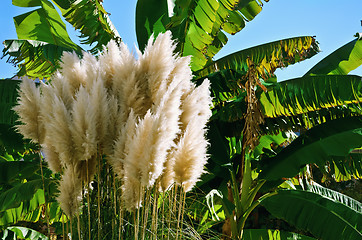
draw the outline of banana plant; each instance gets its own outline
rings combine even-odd
[[[285,181],[298,175],[306,164],[316,164],[322,172],[335,176],[339,174],[348,179],[361,177],[361,155],[353,149],[361,148],[361,106],[362,82],[360,76],[346,75],[336,75],[331,74],[313,74],[279,83],[269,83],[264,81],[267,91],[259,90],[258,96],[264,117],[264,123],[260,125],[260,144],[251,152],[247,152],[243,168],[244,172],[241,185],[237,187],[235,178],[232,173],[230,190],[233,196],[229,198],[227,192],[221,193],[218,200],[223,206],[225,215],[229,216],[232,237],[236,239],[242,239],[245,218],[254,209],[260,205],[264,206],[271,214],[288,222],[300,229],[306,230],[314,236],[323,239],[357,239],[361,237],[361,204],[353,199],[354,207],[350,206],[342,194],[335,193],[335,198],[331,201],[324,193],[331,190],[308,193],[302,190],[285,190],[278,188]],[[218,82],[216,99],[223,104],[217,105],[212,120],[218,129],[218,135],[211,134],[212,153],[219,152],[211,160],[221,163],[226,161],[219,158],[221,150],[225,152],[238,168],[233,169],[237,172],[241,164],[235,163],[234,158],[243,155],[243,137],[246,114],[245,90],[243,95],[236,91],[239,97],[231,96],[232,86],[228,81],[235,81],[237,75],[233,73],[233,78],[227,78],[226,70],[235,72],[239,70],[232,64],[217,64],[215,60],[214,66],[222,73],[212,73],[207,76]],[[341,60],[333,65],[337,69],[341,65],[346,69],[352,70],[362,64],[360,60],[361,40],[358,38],[347,45],[348,52],[344,54],[350,57],[348,62]],[[266,148],[262,146],[264,142],[262,138],[287,130],[300,131],[301,135],[290,143],[285,143],[281,146],[280,142],[274,141],[273,148]],[[337,51],[321,61],[321,65],[336,58],[342,51]],[[266,194],[255,199],[255,188]],[[229,140],[230,150],[226,147],[222,137]],[[342,216],[338,214],[334,215],[337,210],[348,214]],[[314,218],[314,212],[323,213]],[[329,219],[341,218],[330,222]],[[233,69],[226,69],[231,65]],[[314,69],[318,69],[318,63]],[[247,233],[252,234],[253,230]]]
[[[36,7],[36,9],[14,17],[14,20],[18,39],[5,40],[4,44],[3,57],[8,56],[8,62],[17,65],[19,68],[18,76],[26,76],[34,78],[49,78],[54,71],[59,67],[59,61],[64,51],[75,52],[81,56],[83,48],[75,43],[71,40],[67,31],[66,26],[57,10],[58,9],[65,20],[73,26],[75,30],[80,30],[81,44],[95,45],[89,50],[94,53],[101,51],[103,46],[113,39],[119,42],[121,39],[117,31],[110,20],[107,13],[104,9],[101,0],[90,1],[86,0],[77,1],[73,0],[13,0],[11,4],[21,7]]]

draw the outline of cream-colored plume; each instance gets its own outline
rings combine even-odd
[[[54,172],[60,172],[62,171],[62,167],[61,167],[59,155],[56,151],[54,147],[51,142],[52,142],[51,139],[50,140],[49,137],[45,139],[44,144],[41,145],[43,152],[45,161],[48,163],[48,167]]]
[[[125,208],[131,210],[141,207],[144,191],[160,183],[163,190],[167,190],[174,183],[182,185],[187,192],[194,186],[203,172],[207,157],[206,123],[211,115],[210,83],[206,79],[198,88],[191,82],[192,74],[189,65],[191,57],[180,57],[174,53],[177,44],[172,40],[171,31],[150,38],[143,54],[136,50],[138,54],[137,58],[130,52],[125,44],[118,45],[111,41],[103,50],[98,59],[88,53],[83,53],[83,60],[74,53],[65,53],[62,58],[61,69],[53,75],[51,83],[42,85],[40,92],[30,80],[24,80],[21,86],[19,104],[15,109],[19,114],[23,125],[18,126],[19,132],[36,142],[46,140],[42,145],[46,160],[52,170],[63,174],[60,184],[60,194],[58,198],[62,208],[68,216],[73,216],[78,210],[82,183],[89,183],[96,171],[97,162],[103,162],[96,158],[106,155],[106,159],[121,182],[121,199]]]
[[[18,131],[25,137],[36,143],[42,143],[44,139],[44,127],[41,114],[40,112],[41,108],[40,92],[36,87],[34,81],[25,77],[20,85],[18,101],[18,105],[13,108],[17,113],[19,115],[19,119],[23,124],[17,126]]]
[[[95,110],[91,104],[91,97],[85,88],[81,86],[78,91],[76,95],[75,101],[73,104],[72,115],[71,130],[73,134],[73,140],[76,152],[75,156],[79,160],[85,160],[90,158],[97,153],[97,131],[96,114]]]
[[[72,165],[69,165],[64,171],[62,178],[59,185],[59,189],[60,193],[57,199],[62,209],[65,213],[66,215],[71,217],[77,214],[79,210],[81,197],[82,183],[75,169]]]
[[[61,161],[61,165],[64,166],[67,164],[71,164],[74,160],[74,155],[75,153],[71,130],[70,127],[72,121],[70,113],[68,112],[64,103],[58,97],[54,97],[53,101],[51,103],[53,107],[52,112],[48,113],[50,115],[46,118],[52,121],[48,121],[46,125],[45,125],[47,137],[51,139],[53,145],[55,150],[59,155]]]

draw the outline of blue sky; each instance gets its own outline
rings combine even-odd
[[[348,0],[344,1],[330,0],[272,0],[264,4],[263,11],[240,32],[233,36],[229,36],[229,41],[225,47],[215,56],[215,59],[242,49],[281,39],[306,35],[315,36],[320,45],[322,52],[310,59],[276,72],[279,81],[302,76],[307,71],[324,57],[343,45],[354,39],[353,35],[358,32],[362,32],[361,20],[362,20],[362,0]],[[110,17],[125,43],[131,48],[135,47],[137,44],[135,32],[135,12],[136,0],[104,0],[104,8],[111,14]],[[12,18],[27,11],[29,9],[12,6],[10,0],[4,0],[3,7],[0,17],[2,23],[0,27],[0,37],[1,41],[17,38],[15,29]],[[6,63],[6,59],[0,59],[0,78],[5,78],[13,76],[16,70],[11,64]],[[362,75],[362,66],[352,72],[353,74]],[[73,41],[77,42],[77,33],[73,31],[71,34]]]

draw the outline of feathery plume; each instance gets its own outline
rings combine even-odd
[[[41,145],[44,156],[45,161],[48,163],[48,166],[52,172],[61,172],[62,170],[61,163],[59,158],[59,154],[56,151],[54,147],[51,142],[53,142],[48,138],[50,137],[46,137],[44,143]]]
[[[52,112],[48,112],[45,119],[50,119],[45,126],[47,135],[51,140],[51,141],[56,153],[58,153],[61,161],[61,165],[64,166],[70,164],[74,161],[74,156],[75,152],[72,137],[72,133],[70,127],[72,121],[70,114],[66,108],[65,104],[62,100],[55,96],[52,102],[47,104],[52,104],[53,107]]]
[[[19,115],[19,119],[22,124],[16,126],[18,131],[26,138],[30,139],[36,143],[42,143],[44,139],[44,133],[45,135],[44,127],[41,116],[40,111],[41,108],[40,103],[40,92],[37,88],[32,80],[28,78],[24,78],[20,85],[19,95],[18,100],[18,105],[12,109]]]
[[[202,84],[189,93],[189,94],[184,100],[181,106],[183,111],[180,118],[182,125],[182,134],[175,151],[173,152],[175,177],[175,181],[183,186],[186,192],[192,189],[192,188],[201,176],[203,172],[203,168],[207,161],[207,149],[208,143],[205,137],[206,130],[205,126],[211,115],[211,111],[210,109],[212,102],[209,89],[210,87],[210,82],[206,79]]]
[[[81,61],[81,66],[83,70],[84,68],[84,72],[86,75],[86,82],[84,85],[87,89],[89,92],[91,88],[92,89],[93,86],[95,81],[99,79],[103,80],[100,76],[103,71],[103,70],[100,66],[99,60],[98,62],[96,58],[96,57],[91,54],[87,52],[83,52],[83,57]]]
[[[119,178],[123,178],[124,174],[124,160],[126,155],[131,151],[130,146],[130,140],[133,136],[135,132],[136,124],[136,118],[134,115],[132,109],[130,113],[130,114],[125,124],[121,127],[120,134],[119,134],[117,139],[114,144],[114,153],[109,158],[109,162],[111,165],[113,169],[118,176]]]
[[[58,70],[53,76],[50,84],[43,84],[44,91],[42,92],[43,94],[43,103],[47,105],[52,101],[51,99],[55,96],[56,96],[63,101],[65,105],[67,110],[70,110],[72,106],[74,99],[75,92],[73,88],[68,81],[66,81],[62,78],[64,78]],[[50,104],[49,108],[53,107]]]
[[[133,114],[133,110],[131,108],[131,112],[124,129],[121,134],[122,138],[116,145],[116,147],[119,143],[121,150],[123,147],[123,153],[121,156],[121,161],[123,165],[122,172],[122,177],[123,181],[121,186],[122,192],[121,198],[127,210],[132,210],[139,207],[141,203],[141,192],[140,169],[141,167],[139,161],[140,161],[139,157],[142,156],[142,152],[137,151],[137,145],[142,145],[146,135],[141,128],[138,128],[139,124],[137,124],[136,116]]]
[[[210,94],[209,87],[210,89],[210,83],[208,79],[205,79],[201,85],[191,91],[186,97],[182,104],[182,113],[180,119],[184,126],[188,124],[195,115],[197,115],[200,125],[205,125],[211,116],[211,111],[210,109],[212,105],[212,100]]]
[[[113,155],[115,147],[114,146],[115,142],[119,135],[120,129],[123,123],[119,120],[124,117],[121,111],[119,108],[119,104],[117,99],[115,95],[111,95],[107,98],[108,104],[107,102],[108,110],[108,123],[104,141],[103,142],[103,150],[105,155],[109,156]]]
[[[107,133],[109,121],[110,121],[110,117],[109,106],[108,107],[109,102],[107,98],[107,90],[104,85],[102,80],[98,79],[93,84],[90,95],[90,106],[88,107],[92,108],[95,115],[94,118],[94,122],[96,130],[97,141],[99,144],[100,150],[103,148],[105,139]]]
[[[97,147],[98,143],[97,140],[96,115],[95,110],[91,104],[91,97],[84,87],[82,85],[76,95],[75,100],[73,104],[71,129],[75,148],[76,152],[75,157],[79,160],[86,160],[90,158],[97,153]]]
[[[58,198],[57,196],[57,201],[59,202],[62,209],[65,213],[66,215],[70,217],[74,216],[78,213],[80,205],[81,195],[82,184],[80,179],[76,172],[74,167],[70,164],[64,171],[62,178],[59,184],[59,188],[60,192]]]
[[[148,85],[150,94],[152,100],[156,105],[158,104],[157,100],[160,100],[165,92],[169,83],[169,77],[171,73],[174,68],[175,61],[175,57],[173,53],[177,45],[172,41],[171,36],[171,32],[167,31],[166,33],[160,33],[155,40],[152,34],[145,49],[144,54],[139,56],[140,68],[140,72],[144,74],[144,78],[148,81]]]
[[[186,127],[185,131],[177,145],[176,149],[173,153],[174,162],[174,166],[175,182],[183,186],[185,191],[190,191],[195,184],[199,179],[204,172],[203,168],[207,161],[207,149],[208,143],[204,137],[205,129],[200,129],[200,125],[196,117]]]
[[[115,73],[118,72],[118,68],[122,63],[121,52],[117,45],[118,44],[114,41],[110,41],[107,45],[103,47],[103,51],[101,55],[99,57],[99,61],[100,69],[102,69],[101,73],[102,79],[104,79],[105,83],[104,83],[107,89],[112,89],[113,84],[114,85],[113,81]],[[128,57],[128,61],[133,61],[131,60],[133,59]],[[124,50],[128,51],[128,48]],[[124,44],[121,45],[124,46]]]
[[[72,53],[68,52],[64,52],[64,53],[61,59],[60,68],[61,68],[60,72],[63,76],[62,80],[64,81],[68,81],[71,87],[71,91],[75,94],[81,85],[85,85],[87,78],[86,69],[81,66],[81,60],[80,60],[75,52]]]

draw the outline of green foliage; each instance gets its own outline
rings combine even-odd
[[[55,45],[66,48],[76,50],[80,50],[78,46],[71,40],[66,30],[66,27],[64,23],[61,19],[55,8],[51,2],[47,0],[31,1],[27,2],[20,2],[20,4],[18,0],[13,0],[13,4],[18,6],[27,7],[39,7],[39,8],[15,17],[14,18],[15,25],[17,33],[19,39],[40,41]]]
[[[324,74],[333,75],[343,75],[347,74],[358,67],[362,64],[362,45],[361,32],[356,34],[357,39],[351,41],[338,49],[329,55],[318,63],[304,75],[320,75]]]
[[[16,132],[14,128],[14,125],[17,119],[17,115],[15,113],[12,109],[15,105],[18,94],[17,92],[20,81],[12,80],[0,80],[0,152],[6,152],[10,154],[17,154],[17,152],[24,152],[24,142],[21,135]]]
[[[301,168],[307,164],[314,163],[323,168],[331,156],[345,156],[355,148],[360,147],[362,140],[362,120],[360,116],[356,117],[344,118],[327,122],[311,129],[296,139],[289,145],[281,151],[274,157],[264,160],[261,166],[262,171],[259,176],[260,178],[268,180],[277,180],[283,178],[291,178],[298,174]]]
[[[341,106],[349,105],[355,112],[359,112],[359,104],[362,100],[362,82],[360,76],[350,75],[341,76],[337,75],[325,75],[323,76],[313,76],[294,79],[277,83],[269,88],[267,92],[262,92],[260,96],[260,101],[263,108],[265,117],[292,116],[303,114],[319,110],[322,108],[331,109]],[[355,108],[354,109],[352,103],[356,103]],[[309,118],[307,114],[305,118]],[[339,86],[344,86],[343,88]]]
[[[160,9],[154,9],[155,4],[150,8],[151,2],[147,1],[138,1],[136,13],[137,33],[137,37],[141,48],[143,48],[144,44],[152,33],[151,30],[155,30],[156,33],[160,31],[171,30],[174,38],[178,40],[178,45],[177,50],[184,56],[192,55],[192,69],[195,71],[202,69],[212,58],[227,42],[227,38],[224,32],[231,34],[235,34],[245,27],[245,22],[253,20],[256,15],[262,10],[262,1],[247,1],[225,0],[221,1],[213,0],[202,0],[198,1],[194,0],[162,0]],[[169,5],[171,10],[174,2],[173,12],[167,12]]]
[[[136,29],[138,45],[140,50],[143,50],[146,45],[149,38],[153,33],[157,37],[158,33],[165,32],[166,30],[165,26],[169,23],[170,19],[168,9],[172,7],[174,0],[138,0],[136,8]]]
[[[0,160],[0,184],[10,184],[13,182],[21,182],[21,181],[26,179],[30,179],[39,168],[39,163],[20,161],[4,161]]]
[[[353,178],[356,179],[361,179],[362,177],[362,154],[359,152],[352,152],[346,156],[340,157],[342,156],[333,156],[329,159],[331,171],[329,172],[334,173],[334,174],[333,178],[338,182],[350,180]]]
[[[8,56],[8,62],[19,66],[19,71],[17,75],[21,76],[25,75],[31,77],[38,77],[40,76],[46,78],[50,77],[53,72],[59,67],[59,60],[65,51],[72,51],[75,49],[63,47],[56,45],[44,42],[32,40],[5,40],[4,42],[3,57]]]
[[[306,186],[306,190],[323,196],[335,201],[339,202],[345,205],[359,213],[362,213],[362,204],[356,200],[341,193],[324,187],[316,183],[312,182],[312,185],[307,182]]]
[[[17,100],[18,94],[18,88],[21,81],[13,80],[7,79],[9,80],[0,80],[0,123],[3,124],[14,125],[15,121],[16,121],[17,117],[15,113],[12,109],[15,105]]]
[[[81,42],[90,45],[96,43],[90,51],[96,53],[106,45],[112,38],[119,42],[120,38],[109,18],[107,13],[99,0],[92,1],[84,0],[80,1],[58,0],[29,0],[27,1],[13,0],[13,4],[20,7],[38,7],[36,9],[15,17],[14,18],[18,39],[6,40],[3,52],[3,57],[8,56],[8,62],[12,63],[19,66],[18,76],[27,76],[35,78],[49,78],[54,71],[59,67],[59,60],[64,51],[74,51],[81,55],[82,48],[73,42],[68,35],[65,24],[58,13],[56,7],[57,6],[65,20],[69,22],[75,29],[80,31]]]
[[[331,200],[321,195],[310,192],[295,190],[278,190],[277,194],[264,199],[261,203],[265,208],[275,216],[284,219],[298,228],[308,230],[315,236],[322,239],[351,240],[360,239],[362,236],[361,232],[362,228],[362,214],[339,202]]]
[[[246,72],[249,68],[247,61],[248,58],[255,64],[259,74],[263,79],[267,79],[272,76],[276,69],[286,67],[291,64],[310,58],[319,52],[319,48],[314,38],[309,36],[305,36],[301,37],[298,37],[281,40],[260,45],[246,49],[241,50],[211,62],[201,70],[195,73],[199,76],[206,76],[215,72],[218,70],[223,70],[227,69],[237,71],[241,71]]]
[[[80,31],[81,43],[89,45],[95,44],[90,51],[95,54],[99,51],[103,50],[103,46],[107,44],[112,38],[118,42],[122,41],[117,31],[110,20],[108,14],[103,7],[102,0],[96,0],[92,1],[84,0],[79,1],[71,0],[52,0],[59,8],[62,14],[66,21],[70,23],[75,29]]]
[[[287,232],[278,230],[266,229],[245,229],[243,235],[243,240],[287,240],[291,239],[306,240],[312,240],[316,238],[314,238],[295,233],[291,232]]]
[[[14,232],[17,238],[21,239],[30,240],[48,240],[49,238],[43,234],[32,229],[24,227],[18,226],[11,226],[13,227],[8,227],[7,230]]]

